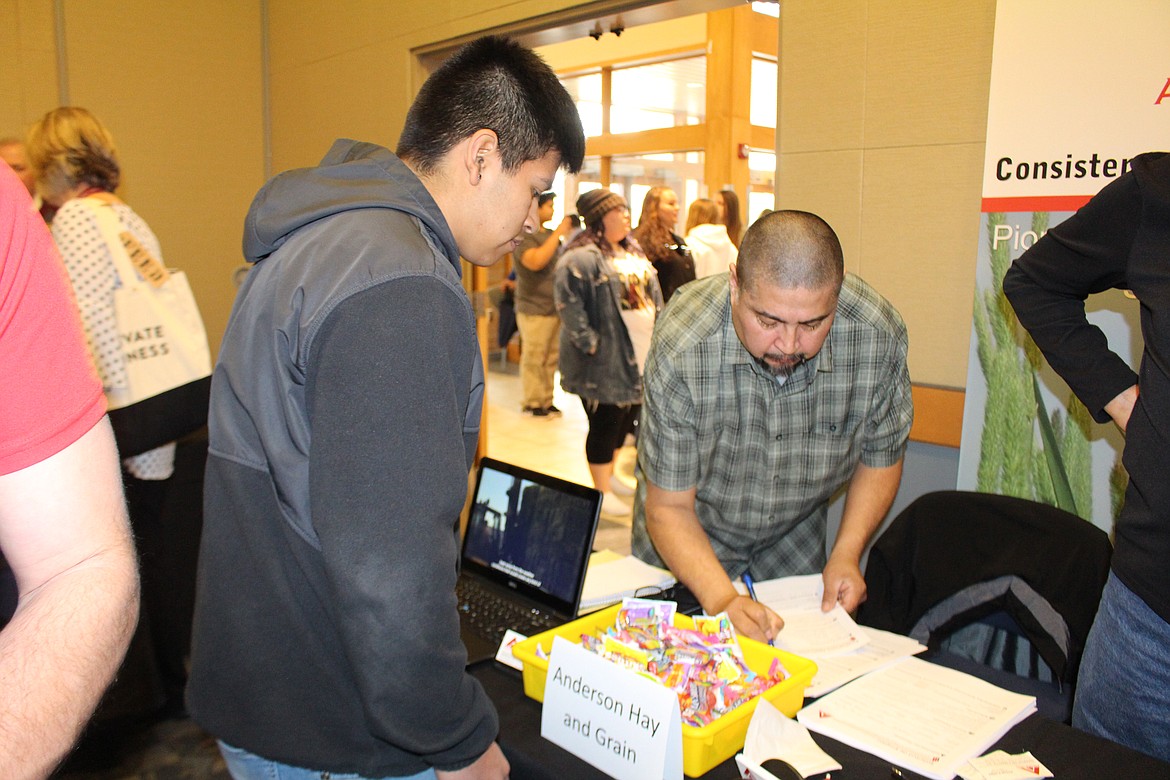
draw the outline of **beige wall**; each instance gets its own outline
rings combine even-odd
[[[920,0],[843,0],[835,3],[784,0],[781,19],[778,205],[818,212],[836,227],[844,245],[847,267],[869,281],[899,308],[910,332],[910,368],[913,382],[950,387],[965,387],[979,224],[981,181],[995,6],[994,0],[978,0],[968,3],[927,3]]]
[[[308,0],[63,0],[65,79],[72,103],[92,108],[114,131],[125,166],[125,195],[158,232],[168,262],[188,270],[216,346],[231,306],[230,271],[240,263],[240,229],[247,205],[264,178],[262,19],[268,18],[272,170],[314,164],[337,136],[394,144],[420,75],[412,50],[574,7],[563,0],[466,0],[438,3],[397,0],[351,0],[341,5]],[[788,0],[782,6],[778,198],[780,205],[822,213],[841,233],[849,268],[868,279],[900,308],[910,328],[913,381],[957,388],[965,385],[995,0],[948,5],[914,0],[844,0],[834,3]],[[0,80],[0,136],[18,130],[57,104],[57,50],[53,0],[0,0],[0,44],[5,52]]]
[[[60,103],[57,62],[64,62],[64,86],[68,103],[89,108],[109,127],[117,144],[124,180],[119,192],[151,226],[159,237],[166,262],[187,272],[216,350],[235,294],[230,280],[231,270],[242,262],[240,248],[243,214],[264,177],[263,106],[260,3],[225,0],[64,0],[61,32],[55,24],[55,4],[49,0],[0,0],[0,14],[18,23],[0,25],[0,39],[5,53],[0,96],[0,134],[20,134],[32,122]],[[7,55],[10,50],[19,54],[13,63]]]
[[[393,147],[414,94],[418,75],[411,50],[572,7],[575,3],[558,0],[459,0],[451,2],[417,2],[413,0],[352,0],[340,6],[315,0],[269,0],[273,161],[274,171],[315,163],[338,136],[381,143]]]
[[[54,29],[54,5],[46,0],[0,0],[0,69],[0,137],[22,136],[26,127],[41,116],[56,103],[58,91],[57,82],[58,73]]]

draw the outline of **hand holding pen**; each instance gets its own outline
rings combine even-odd
[[[769,646],[774,646],[774,632],[769,624],[770,621],[768,613],[772,611],[761,603],[758,598],[755,589],[755,582],[749,572],[745,570],[741,575],[741,579],[747,590],[752,601],[762,606],[766,611],[762,622],[757,619],[756,622],[763,626],[765,639]]]

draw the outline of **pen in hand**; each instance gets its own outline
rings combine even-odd
[[[760,603],[755,591],[754,581],[749,572],[744,571],[741,576],[742,581],[746,588],[751,599],[756,602]],[[774,646],[774,641],[768,638],[767,643],[770,646]]]

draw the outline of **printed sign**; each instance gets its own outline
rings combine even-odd
[[[1109,4],[1088,0],[1018,0],[997,3],[990,81],[980,228],[976,253],[976,289],[957,488],[1015,496],[1054,504],[1111,532],[1121,501],[1123,437],[1114,425],[1095,424],[1067,386],[1035,352],[1002,292],[1002,278],[1010,265],[1052,227],[1069,217],[1096,193],[1127,171],[1130,159],[1143,152],[1166,150],[1170,141],[1170,50],[1165,41],[1170,25],[1170,4],[1153,0],[1120,0]],[[1101,329],[1113,351],[1136,368],[1142,352],[1138,303],[1114,289],[1091,297],[1086,308],[1089,322]],[[1106,30],[1127,30],[1123,36],[1105,34]]]
[[[659,683],[608,661],[559,636],[554,638],[545,689],[541,727],[542,736],[618,780],[682,780],[682,737],[678,700],[673,692]]]

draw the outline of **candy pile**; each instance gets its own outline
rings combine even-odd
[[[674,602],[626,598],[613,626],[592,635],[581,635],[582,646],[614,662],[657,680],[674,691],[679,699],[683,723],[697,727],[705,726],[786,678],[788,674],[778,659],[774,659],[766,675],[757,674],[747,666],[730,620],[725,612],[713,617],[694,616],[694,630],[672,626],[676,606]]]

